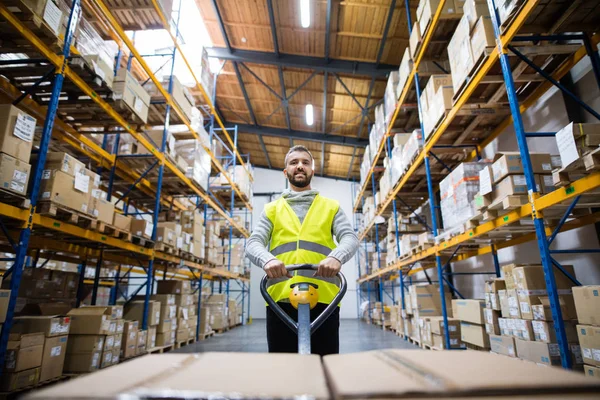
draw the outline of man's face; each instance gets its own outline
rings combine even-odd
[[[299,188],[303,188],[309,185],[313,176],[312,161],[310,155],[303,151],[294,151],[289,155],[284,173],[291,184]]]

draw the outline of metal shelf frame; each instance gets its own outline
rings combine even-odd
[[[175,58],[178,50],[191,72],[191,68],[177,42],[180,8],[174,26],[174,37],[158,3],[153,2],[174,42],[173,52],[164,56],[170,58],[170,79],[166,92],[150,71],[146,71],[162,93],[166,100],[162,142],[156,148],[137,132],[69,67],[71,53],[74,49],[71,45],[82,11],[81,0],[74,0],[70,12],[61,56],[55,54],[1,3],[0,15],[22,35],[53,67],[33,87],[46,80],[51,80],[52,90],[48,107],[41,106],[28,96],[30,91],[23,92],[1,79],[0,90],[44,122],[37,160],[31,175],[32,188],[29,209],[23,209],[0,202],[0,227],[9,244],[6,250],[15,254],[12,267],[4,273],[4,277],[10,276],[10,295],[7,316],[0,335],[0,364],[3,364],[14,315],[23,267],[42,267],[52,258],[78,262],[80,276],[77,305],[82,301],[82,289],[85,284],[92,284],[92,304],[96,304],[99,286],[111,287],[110,304],[115,304],[121,297],[129,301],[145,288],[142,328],[146,330],[149,300],[156,280],[156,262],[166,262],[162,278],[167,279],[167,269],[173,274],[170,279],[191,279],[199,289],[205,280],[237,280],[242,287],[242,310],[249,296],[249,279],[227,271],[218,271],[203,265],[51,218],[37,213],[36,208],[46,156],[52,138],[60,140],[97,163],[99,173],[104,168],[109,170],[108,199],[113,195],[113,183],[116,176],[133,183],[119,198],[124,201],[125,215],[133,208],[135,215],[152,214],[153,229],[151,238],[155,242],[160,207],[185,209],[174,197],[162,193],[165,166],[195,192],[196,207],[204,206],[205,214],[209,206],[219,215],[229,221],[230,241],[235,226],[244,241],[249,232],[232,219],[236,196],[241,200],[247,217],[251,204],[243,196],[218,159],[205,147],[218,171],[226,177],[230,184],[231,210],[227,212],[212,200],[210,190],[204,192],[199,189],[164,156],[171,112],[175,111],[198,138],[172,98]],[[107,150],[107,133],[101,147],[56,117],[63,84],[66,77],[92,99],[123,128],[115,132],[116,138],[112,151]],[[155,161],[145,173],[139,174],[129,171],[119,162],[118,145],[121,132],[131,134],[150,152]],[[148,67],[141,56],[102,2],[98,0],[94,2],[104,13],[130,50],[127,68],[131,68],[134,57],[139,64]],[[237,128],[234,142],[219,119],[211,102],[194,75],[196,82],[206,99],[212,114],[212,124],[216,120],[222,128],[222,133],[232,146],[232,151],[224,144],[231,157],[234,167],[238,159],[248,173],[246,164],[237,150]],[[127,195],[131,190],[140,190],[152,196],[154,203],[153,210],[149,212],[131,207]],[[57,232],[82,240],[83,245],[31,235],[37,228]],[[123,282],[129,283],[135,279],[143,279],[144,283],[131,294],[123,292],[120,287]],[[101,269],[106,262],[111,263],[117,271],[115,278],[101,277]],[[145,179],[148,171],[158,167],[158,181],[154,186]],[[85,279],[86,265],[95,265],[94,279]],[[121,43],[114,72],[116,76],[124,48]],[[7,229],[2,218],[19,227],[18,231]],[[44,249],[45,262],[39,266],[40,249]],[[105,248],[117,249],[126,253],[103,252]],[[199,299],[197,318],[199,328],[201,300]],[[218,138],[211,126],[210,140]],[[94,247],[86,247],[85,242],[92,243]],[[73,259],[62,254],[74,254]],[[132,272],[142,275],[133,278]]]
[[[485,254],[492,254],[494,271],[476,273],[500,277],[500,268],[497,252],[501,249],[535,240],[539,250],[563,367],[571,368],[571,357],[558,300],[558,291],[554,275],[555,268],[563,273],[576,285],[581,285],[576,279],[568,274],[557,260],[553,258],[553,254],[597,253],[599,249],[551,250],[550,246],[558,233],[574,229],[600,221],[600,212],[577,218],[570,215],[583,194],[600,187],[600,172],[593,172],[564,187],[544,195],[537,192],[527,142],[528,137],[553,137],[555,132],[525,132],[521,115],[552,87],[556,87],[599,120],[600,114],[557,82],[587,55],[590,59],[593,73],[600,88],[600,59],[597,46],[600,37],[580,34],[516,36],[540,0],[526,0],[503,33],[500,28],[500,19],[496,12],[495,0],[488,0],[497,46],[475,74],[455,102],[453,107],[423,145],[419,155],[379,208],[375,204],[376,217],[382,215],[391,205],[395,224],[396,244],[399,238],[396,202],[403,186],[423,162],[425,169],[432,226],[427,228],[436,236],[438,229],[436,200],[428,156],[436,157],[430,150],[440,147],[454,146],[435,146],[476,88],[497,62],[500,66],[510,109],[510,116],[494,128],[490,135],[474,147],[466,161],[479,159],[482,150],[512,124],[514,128],[529,192],[529,203],[502,216],[477,226],[410,257],[401,258],[399,246],[397,250],[398,260],[393,265],[381,268],[378,227],[373,219],[359,235],[365,246],[375,224],[375,239],[380,268],[374,272],[367,266],[367,274],[358,278],[359,304],[365,290],[360,285],[367,285],[367,292],[373,284],[379,285],[379,300],[383,301],[384,285],[397,279],[400,290],[400,306],[405,310],[405,290],[406,280],[411,285],[413,275],[436,267],[444,321],[448,327],[444,291],[444,285],[448,285],[451,292],[458,297],[463,297],[452,284],[451,276],[473,273],[455,273],[450,270],[450,263]],[[568,40],[581,40],[582,46],[568,57],[563,62],[552,74],[547,73],[510,43],[526,40],[545,41]],[[373,170],[383,150],[389,151],[389,140],[391,128],[412,84],[415,88],[419,115],[421,122],[420,85],[418,77],[418,67],[439,20],[445,1],[441,0],[416,57],[411,73],[401,93],[397,108],[369,172],[373,193],[377,192]],[[499,243],[495,243],[470,251],[458,253],[461,247],[476,238],[527,217],[532,219],[533,231]],[[509,53],[516,56],[545,80],[526,100],[520,103],[516,93],[512,69],[509,60]],[[551,227],[544,222],[544,210],[567,202],[571,202],[558,223]],[[355,213],[364,202],[366,183],[361,186],[354,208]],[[434,259],[431,264],[417,267],[417,262]],[[443,334],[449,344],[449,333],[447,328]],[[413,24],[408,13],[409,34]],[[409,10],[409,0],[405,0],[405,6]],[[354,221],[358,227],[358,214]],[[442,163],[443,168],[451,169]]]

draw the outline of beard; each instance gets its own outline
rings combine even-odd
[[[312,175],[308,175],[308,173],[304,172],[304,179],[300,180],[297,180],[295,176],[289,173],[287,173],[287,177],[290,183],[296,187],[300,188],[304,188],[309,185],[312,179]]]

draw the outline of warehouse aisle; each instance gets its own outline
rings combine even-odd
[[[267,352],[265,320],[254,320],[252,324],[236,328],[224,334],[219,335],[173,351],[177,353],[184,353],[218,351],[251,352]],[[340,333],[340,353],[347,353],[378,349],[387,348],[417,349],[419,348],[405,341],[391,332],[385,332],[375,326],[366,324],[359,320],[341,320]]]

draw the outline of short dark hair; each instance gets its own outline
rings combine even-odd
[[[314,162],[314,159],[312,154],[311,153],[305,146],[301,145],[296,145],[292,147],[291,147],[287,153],[284,160],[286,167],[289,155],[293,152],[297,152],[298,151],[307,153],[310,157],[311,161]]]

